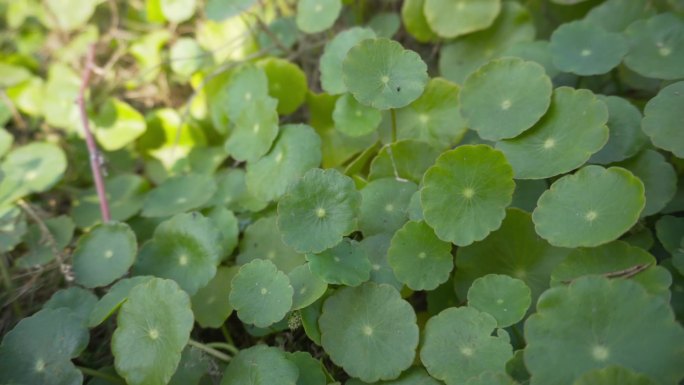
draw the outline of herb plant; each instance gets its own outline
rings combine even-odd
[[[0,0],[0,245],[0,385],[213,385],[525,385],[677,385],[684,381],[684,5],[678,0],[24,0]]]

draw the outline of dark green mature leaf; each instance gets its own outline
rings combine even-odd
[[[382,115],[380,111],[362,104],[355,99],[352,95],[347,93],[337,99],[333,113],[333,119],[335,123],[335,128],[347,136],[356,137],[367,135],[375,132],[382,119]]]
[[[587,372],[578,378],[572,385],[655,385],[656,383],[646,375],[638,373],[630,369],[618,365],[614,365],[599,369],[595,369]]]
[[[276,109],[278,103],[276,99],[267,96],[248,103],[235,119],[235,126],[233,131],[225,144],[226,151],[234,158],[241,161],[254,162],[267,153],[278,134],[278,114]]]
[[[320,58],[319,69],[321,73],[320,78],[322,89],[331,95],[342,94],[348,90],[343,80],[343,61],[350,49],[362,40],[376,38],[375,33],[370,28],[353,27],[334,35],[336,36],[327,42],[323,54]]]
[[[0,173],[3,177],[0,181],[0,205],[12,202],[29,194],[46,191],[58,182],[66,169],[67,161],[64,152],[55,144],[44,142],[34,142],[27,145],[16,148],[9,152],[0,166]]]
[[[383,147],[372,161],[369,174],[369,180],[392,177],[396,179],[404,179],[409,180],[417,184],[421,183],[424,173],[435,161],[440,154],[440,150],[425,142],[414,140],[402,140]]]
[[[497,321],[498,327],[504,327],[512,325],[523,319],[531,303],[531,290],[522,280],[503,275],[489,274],[474,281],[468,292],[468,306],[472,307],[492,315]]]
[[[378,380],[395,378],[413,362],[418,341],[418,328],[416,324],[416,316],[410,304],[402,299],[398,291],[387,285],[378,285],[374,283],[367,283],[355,288],[346,287],[337,291],[325,301],[319,321],[321,333],[321,344],[334,363],[344,368],[347,373],[366,382],[374,382]]]
[[[117,311],[121,304],[126,301],[132,288],[142,283],[147,282],[154,277],[148,276],[138,276],[136,277],[122,279],[115,283],[103,297],[96,303],[89,316],[88,323],[88,327],[95,327],[99,325],[115,312]]]
[[[671,309],[664,301],[647,293],[639,284],[626,280],[591,276],[577,279],[571,285],[553,288],[544,293],[537,304],[537,313],[531,316],[525,324],[525,336],[527,343],[525,351],[525,363],[531,374],[531,384],[551,385],[572,383],[587,371],[617,364],[645,374],[663,384],[676,384],[684,375],[684,367],[680,364],[684,359],[684,352],[680,349],[684,341],[684,329],[676,323]],[[625,336],[625,330],[631,331]]]
[[[398,229],[408,220],[407,209],[412,195],[417,191],[417,187],[414,183],[406,181],[402,181],[392,178],[384,178],[371,181],[361,190],[362,198],[359,219],[359,229],[363,232],[364,236],[369,236],[380,233],[392,233]]]
[[[616,165],[630,171],[644,183],[645,190],[646,204],[641,214],[642,218],[643,217],[655,214],[662,210],[666,205],[674,196],[676,191],[677,177],[674,167],[666,161],[665,157],[656,151],[652,150],[644,150],[638,155]]]
[[[598,95],[598,98],[604,102],[608,108],[608,112],[609,118],[607,124],[609,131],[609,137],[608,141],[603,148],[593,155],[589,160],[590,163],[606,164],[627,159],[637,154],[648,142],[648,138],[641,129],[641,125],[642,115],[638,108],[625,99],[615,96],[608,96]]]
[[[288,277],[293,288],[293,297],[292,310],[298,310],[306,307],[310,305],[320,298],[326,291],[328,287],[328,284],[311,271],[309,264],[302,264],[291,271],[288,275]]]
[[[364,250],[360,247],[358,242],[347,239],[343,239],[339,244],[318,254],[306,254],[310,271],[325,282],[331,284],[337,284],[349,286],[357,286],[369,279],[372,266]]]
[[[43,309],[53,309],[66,308],[70,310],[72,315],[80,319],[85,325],[98,300],[96,295],[90,291],[76,286],[68,288],[59,290],[43,305]]]
[[[142,208],[146,192],[149,188],[149,183],[143,178],[134,174],[120,174],[105,180],[105,185],[107,197],[112,219],[119,221],[125,221],[137,213]],[[93,226],[101,221],[101,215],[99,201],[95,187],[77,193],[72,201],[71,216],[76,224],[80,228],[87,228]]]
[[[193,311],[195,319],[199,325],[205,328],[220,328],[233,311],[233,308],[229,300],[231,289],[231,283],[238,270],[235,266],[228,267],[220,266],[217,270],[216,274],[206,286],[198,290],[191,298]]]
[[[602,74],[608,72],[619,64],[628,51],[628,45],[622,34],[607,31],[589,22],[583,21],[576,21],[562,25],[553,32],[550,39],[550,49],[554,65],[562,71],[584,76]]]
[[[158,278],[153,278],[132,288],[128,296],[128,300],[121,306],[117,320],[118,326],[112,337],[112,352],[114,356],[116,370],[130,385],[160,385],[167,384],[176,370],[181,357],[181,352],[188,342],[193,323],[193,317],[188,296],[174,281]]]
[[[610,32],[622,32],[633,22],[637,20],[647,18],[655,14],[655,6],[650,0],[608,0],[592,8],[583,19],[593,24],[597,25]]]
[[[499,13],[501,9],[501,0],[467,0],[455,2],[448,0],[426,0],[423,7],[427,23],[430,29],[442,38],[453,38],[487,28],[492,24]]]
[[[513,179],[513,170],[502,153],[485,145],[466,145],[443,153],[425,175],[421,192],[421,199],[425,220],[434,230],[440,239],[464,246],[483,239],[492,231],[498,228],[505,215],[505,208],[510,204],[515,186]]]
[[[221,385],[270,385],[274,384],[291,385],[298,385],[299,370],[296,364],[288,359],[284,352],[276,348],[270,347],[263,345],[257,345],[240,351],[231,361],[222,378]]]
[[[651,78],[674,80],[684,77],[684,21],[680,18],[671,13],[662,13],[645,20],[637,20],[624,31],[630,47],[624,61],[626,66],[640,75]]]
[[[108,285],[125,274],[133,263],[137,252],[137,244],[135,235],[127,224],[115,222],[110,222],[93,228],[88,234],[81,236],[72,256],[75,279],[77,283],[90,288]]]
[[[216,185],[211,176],[197,173],[173,177],[166,180],[159,186],[148,193],[145,199],[141,215],[147,217],[166,217],[182,213],[199,207],[206,203],[213,195],[216,190]]]
[[[236,260],[238,264],[244,264],[256,259],[267,259],[274,263],[282,272],[289,273],[292,269],[306,262],[305,261],[303,254],[298,253],[291,247],[284,243],[276,223],[276,216],[262,218],[251,224],[244,230],[239,248],[240,252]]]
[[[658,94],[648,102],[644,110],[644,118],[642,121],[642,130],[650,137],[653,144],[658,147],[671,152],[680,158],[684,157],[684,131],[680,129],[682,117],[684,116],[684,111],[679,107],[684,99],[684,81],[680,81],[663,88]],[[684,48],[680,50],[684,52]]]

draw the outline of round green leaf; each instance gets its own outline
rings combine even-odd
[[[381,122],[382,116],[380,111],[374,108],[366,106],[358,102],[352,95],[347,93],[338,98],[336,102],[332,117],[335,123],[335,128],[347,136],[355,137],[367,135],[373,133]]]
[[[209,20],[221,21],[237,15],[247,10],[258,1],[255,0],[207,0],[205,11]]]
[[[605,104],[588,90],[577,90],[567,87],[561,87],[554,90],[551,104],[548,111],[536,125],[518,137],[498,142],[496,148],[503,152],[515,171],[515,179],[543,179],[573,170],[586,162],[590,157],[605,145],[608,139],[608,111]]]
[[[464,134],[467,128],[467,124],[462,118],[458,108],[459,102],[459,86],[443,78],[431,78],[428,83],[423,94],[409,105],[397,111],[397,139],[414,139],[427,142],[438,148],[447,148],[458,142]]]
[[[641,129],[641,124],[642,116],[640,111],[627,100],[616,96],[608,96],[598,95],[598,98],[604,102],[608,108],[609,118],[607,124],[609,131],[609,137],[608,141],[604,147],[589,159],[590,163],[606,164],[627,159],[638,153],[645,145],[649,139]]]
[[[530,214],[517,209],[508,209],[507,214],[500,228],[492,233],[482,241],[462,248],[458,248],[455,260],[456,264],[454,279],[455,288],[459,298],[465,298],[468,291],[475,279],[491,274],[503,274],[520,279],[531,289],[533,302],[549,285],[549,278],[555,266],[563,260],[570,251],[569,249],[554,247],[536,234]]]
[[[545,180],[516,180],[516,188],[514,193],[513,200],[510,206],[529,212],[533,211],[539,198],[543,192],[545,192],[548,186]]]
[[[446,152],[439,157],[434,165],[426,172],[421,191],[421,201],[425,221],[433,228],[440,239],[464,246],[484,238],[493,230],[498,228],[506,214],[505,209],[511,202],[515,186],[513,179],[513,170],[502,153],[485,145],[465,145]]]
[[[537,304],[537,312],[528,319],[525,325],[525,338],[527,342],[524,358],[531,375],[531,385],[558,385],[571,383],[588,371],[613,365],[620,365],[644,374],[663,384],[676,384],[684,375],[684,352],[681,348],[684,343],[684,329],[676,323],[671,308],[662,300],[649,294],[639,285],[628,280],[590,276],[577,279],[570,285],[553,288],[544,293]]]
[[[624,62],[628,68],[645,77],[670,80],[678,79],[684,77],[684,24],[679,17],[671,13],[662,13],[645,20],[637,20],[627,28],[624,33],[629,43],[629,51],[625,57]]]
[[[191,210],[199,207],[206,203],[213,195],[216,191],[216,185],[211,175],[199,174],[191,174],[173,177],[166,180],[160,185],[148,193],[144,202],[141,215],[147,217],[165,217],[170,216]]]
[[[287,359],[297,365],[299,372],[299,376],[296,383],[298,385],[322,385],[327,383],[327,379],[326,372],[322,364],[319,360],[312,357],[310,353],[302,351],[292,352],[294,353],[287,352],[285,355]]]
[[[544,68],[534,62],[528,62],[515,58],[505,58],[489,62],[480,68],[466,79],[460,94],[460,111],[470,128],[476,130],[481,138],[488,140],[497,140],[514,137],[533,126],[545,113],[550,104],[552,89],[551,81],[545,73]]]
[[[442,383],[433,378],[421,367],[413,366],[396,379],[394,380],[374,382],[375,385],[441,385]],[[345,383],[345,385],[370,385],[367,383],[353,378]]]
[[[292,310],[297,310],[309,306],[321,297],[326,291],[328,287],[327,283],[312,272],[308,264],[303,264],[293,269],[288,275],[293,289],[293,299]]]
[[[195,73],[202,69],[202,67],[211,65],[211,55],[203,49],[195,39],[186,37],[182,37],[175,41],[170,50],[169,57],[171,69],[177,74],[185,77],[189,77]]]
[[[350,375],[367,382],[372,382],[395,378],[412,364],[419,338],[419,334],[414,311],[410,304],[402,299],[398,291],[388,285],[378,285],[374,283],[367,283],[355,288],[345,287],[337,291],[324,302],[322,313],[319,319],[321,335],[321,344],[334,363],[342,367]]]
[[[10,331],[4,336],[0,345],[0,383],[5,384],[81,385],[83,381],[83,377],[80,371],[71,363],[71,359],[76,357],[86,348],[89,338],[88,331],[80,318],[73,314],[71,310],[66,308],[44,309],[22,320]]]
[[[672,282],[672,277],[666,268],[656,265],[656,259],[646,251],[638,247],[632,246],[623,241],[615,241],[597,247],[589,248],[578,248],[571,251],[564,260],[553,270],[550,283],[552,287],[569,283],[584,275],[603,275],[614,278],[628,278],[640,284],[650,293],[663,296],[668,301],[670,294],[669,288]]]
[[[236,117],[234,130],[228,139],[225,143],[225,149],[235,160],[251,162],[255,161],[267,153],[278,134],[278,115],[276,109],[278,103],[277,100],[267,96],[263,98],[255,100],[245,106],[244,110]]]
[[[14,136],[8,132],[8,131],[3,128],[0,128],[0,158],[6,154],[7,152],[11,147],[14,141]]]
[[[398,42],[384,38],[363,40],[349,50],[342,64],[344,82],[347,88],[354,96],[361,103],[380,110],[404,107],[418,98],[423,92],[428,79],[427,67],[418,54],[412,51],[404,49]]]
[[[319,166],[322,158],[321,151],[321,140],[317,133],[309,126],[301,124],[283,125],[280,133],[269,153],[257,161],[247,165],[246,182],[248,190],[258,198],[265,201],[275,200],[284,194],[289,186],[300,178],[309,169]]]
[[[318,253],[339,243],[344,235],[351,233],[356,227],[356,222],[361,202],[361,194],[356,190],[353,180],[333,169],[324,170],[318,169],[311,169],[303,176],[278,203],[278,215],[277,224],[285,243],[301,253]]]
[[[339,33],[327,42],[323,54],[320,58],[320,63],[319,65],[321,86],[323,90],[332,95],[341,94],[348,90],[343,80],[343,61],[350,49],[364,39],[372,39],[376,37],[375,33],[372,29],[359,27],[353,27]]]
[[[537,233],[553,245],[563,247],[596,246],[616,239],[636,223],[645,204],[644,187],[643,183],[627,170],[617,167],[605,169],[599,166],[586,166],[574,174],[565,176],[559,179],[541,196],[533,213],[533,219]],[[617,190],[621,194],[614,194]]]
[[[441,284],[447,281],[453,268],[453,257],[451,253],[451,244],[440,240],[429,226],[423,222],[408,222],[394,234],[387,252],[389,263],[399,281],[404,283],[413,290],[432,290]]]
[[[671,152],[680,158],[684,158],[684,130],[681,129],[681,122],[684,117],[684,111],[680,107],[684,98],[684,80],[670,85],[664,88],[653,98],[646,104],[642,126],[643,131],[651,138],[651,142],[657,147]]]
[[[615,32],[622,32],[634,21],[650,17],[654,15],[656,10],[654,4],[647,0],[607,0],[591,9],[583,19],[591,23],[599,26],[608,31]]]
[[[239,248],[240,252],[236,260],[238,264],[244,264],[256,259],[266,259],[272,262],[282,271],[288,273],[293,269],[306,262],[303,255],[297,252],[291,247],[284,243],[276,223],[276,217],[264,217],[249,225],[243,233]]]
[[[237,120],[243,110],[256,101],[268,98],[268,79],[263,68],[249,65],[245,65],[237,69],[231,76],[229,83],[225,90],[225,107],[227,116],[231,120]]]
[[[234,213],[222,206],[215,206],[206,212],[207,217],[214,223],[215,227],[219,229],[222,236],[221,238],[220,245],[222,249],[222,260],[224,260],[231,255],[238,243],[239,232],[239,223]]]
[[[518,2],[512,1],[503,1],[500,14],[488,29],[473,33],[459,38],[450,43],[444,45],[440,51],[439,63],[439,71],[442,76],[461,85],[467,76],[488,61],[496,57],[507,48],[517,42],[534,40],[535,34],[535,29],[530,12]]]
[[[293,289],[287,275],[279,270],[271,261],[267,260],[256,259],[240,267],[231,284],[230,303],[237,312],[238,317],[245,323],[254,325],[258,327],[267,327],[283,319],[292,306],[293,300]]]
[[[327,283],[332,284],[342,284],[348,286],[357,286],[366,281],[370,278],[371,264],[363,249],[359,247],[359,243],[348,239],[344,239],[334,247],[317,254],[307,254],[306,257],[311,272]]]
[[[359,229],[363,232],[364,236],[369,236],[380,233],[392,233],[398,229],[408,220],[407,213],[408,205],[412,195],[417,191],[417,187],[414,183],[406,181],[402,181],[392,178],[375,179],[367,184],[361,191],[362,198],[359,219]]]
[[[19,207],[13,206],[6,206],[4,207],[0,207],[0,253],[4,253],[12,250],[20,243],[27,230],[26,221],[23,212]]]
[[[572,383],[574,385],[657,385],[649,377],[618,365],[614,365],[599,369],[595,369],[585,373]]]
[[[163,222],[155,229],[153,239],[144,244],[139,253],[134,269],[135,275],[152,275],[175,280],[183,289],[191,295],[195,294],[199,288],[203,287],[216,275],[216,266],[220,261],[222,249],[220,244],[221,234],[210,219],[204,217],[197,212],[179,214]]]
[[[140,284],[131,289],[127,301],[122,305],[117,318],[117,328],[112,336],[112,349],[116,370],[130,385],[158,385],[167,384],[176,370],[181,357],[181,352],[188,342],[193,325],[193,316],[188,295],[173,281],[159,278],[153,278],[145,283]]]
[[[415,38],[417,42],[426,43],[437,39],[438,37],[431,29],[425,16],[424,9],[425,0],[407,0],[402,3],[401,15],[403,24],[407,32]]]
[[[384,146],[380,151],[376,157],[372,160],[369,176],[369,180],[390,177],[405,179],[418,183],[422,181],[423,175],[428,168],[432,165],[440,154],[439,150],[427,143],[414,140],[403,140]]]
[[[268,80],[268,85],[269,95],[278,101],[277,110],[280,115],[288,115],[296,111],[303,103],[308,89],[306,76],[302,70],[295,64],[287,60],[279,58],[269,58],[258,62],[258,66],[263,68]]]
[[[58,29],[69,31],[77,29],[85,24],[92,16],[98,3],[96,0],[89,0],[85,1],[77,0],[46,0],[43,4],[47,8],[45,11],[52,15],[54,21],[57,25]]]
[[[548,41],[542,40],[538,40],[536,41],[523,41],[515,43],[507,47],[500,55],[503,57],[518,57],[524,60],[535,62],[544,67],[547,75],[551,78],[556,77],[560,72],[553,64]]]
[[[297,365],[288,359],[284,352],[276,348],[263,345],[257,345],[240,351],[231,361],[225,371],[220,385],[270,385],[274,384],[291,385],[298,385],[299,371]]]
[[[334,24],[340,13],[342,8],[342,4],[341,0],[300,0],[297,4],[297,14],[296,19],[297,27],[302,31],[306,33],[316,33],[321,32],[329,28]]]
[[[52,261],[56,258],[55,251],[59,252],[68,246],[72,239],[75,228],[74,224],[70,217],[66,216],[59,216],[44,220],[45,226],[55,241],[55,247],[52,246],[50,242],[46,242],[44,238],[44,230],[37,224],[31,225],[26,233],[23,240],[28,247],[28,252],[16,261],[16,265],[23,268],[36,267]]]
[[[455,385],[464,383],[470,379],[478,376],[487,371],[504,371],[506,362],[512,357],[512,348],[507,337],[491,335],[497,325],[496,320],[490,315],[469,307],[449,308],[429,319],[425,327],[424,338],[419,357],[431,376],[444,382],[448,385]]]
[[[57,145],[45,142],[33,142],[27,145],[16,148],[8,153],[0,167],[0,174],[3,178],[0,182],[0,206],[4,203],[10,203],[15,200],[32,193],[36,193],[46,191],[59,181],[66,169],[67,163],[65,154]]]
[[[104,149],[108,151],[113,151],[121,149],[134,141],[144,133],[146,128],[146,123],[142,114],[126,103],[117,99],[111,98],[103,105],[94,118],[94,134],[99,145]]]
[[[400,17],[394,12],[378,12],[368,21],[367,26],[374,30],[378,37],[392,38],[399,30],[401,23]]]
[[[105,185],[106,193],[112,219],[118,221],[125,221],[140,211],[143,205],[146,193],[149,188],[149,184],[145,179],[138,175],[132,174],[120,174],[105,180]],[[76,193],[72,201],[71,216],[76,224],[80,228],[87,228],[93,226],[101,221],[101,215],[98,196],[95,187]]]
[[[269,23],[268,26],[259,32],[258,37],[259,46],[263,49],[268,49],[274,55],[285,55],[288,53],[282,49],[290,50],[298,42],[300,35],[294,17],[287,16],[278,18]],[[252,2],[257,2],[254,0],[248,0]]]
[[[86,287],[91,288],[108,285],[125,274],[133,263],[137,252],[137,244],[135,235],[128,225],[124,223],[112,222],[95,227],[80,238],[72,256],[73,260],[73,268],[76,282]]]
[[[216,174],[215,178],[217,186],[217,190],[213,197],[204,205],[209,206],[215,206],[219,205],[224,206],[236,212],[249,211],[259,211],[266,207],[268,203],[257,198],[247,191],[245,172],[242,168],[229,168],[221,171]]]
[[[231,284],[233,277],[237,274],[238,268],[234,266],[232,267],[226,267],[220,266],[217,270],[216,274],[206,286],[198,290],[191,298],[193,312],[195,319],[200,326],[204,328],[220,328],[234,310],[229,301],[229,297],[231,290]]]
[[[444,38],[453,38],[484,29],[491,26],[501,9],[501,0],[464,0],[455,2],[450,0],[426,0],[424,6],[424,11],[427,22],[431,30]]]
[[[397,279],[387,259],[387,252],[391,243],[392,234],[386,233],[382,233],[365,238],[360,242],[359,246],[367,256],[371,263],[370,280],[379,284],[384,283],[388,284],[394,287],[400,292],[404,285]]]
[[[550,39],[550,49],[554,65],[562,71],[584,76],[602,74],[608,72],[619,64],[628,51],[628,45],[622,34],[607,31],[596,25],[585,21],[575,21],[563,24],[554,31]]]
[[[61,289],[51,296],[49,300],[43,304],[43,309],[49,309],[68,308],[71,312],[71,314],[82,320],[85,325],[98,300],[97,296],[90,291],[77,286],[73,286],[65,289]]]
[[[477,377],[471,377],[464,385],[518,385],[518,383],[506,374],[502,372],[487,371],[483,373]]]
[[[674,197],[677,187],[677,175],[674,168],[670,163],[666,161],[665,157],[656,151],[652,150],[644,150],[639,155],[622,162],[617,165],[630,171],[644,183],[645,191],[646,203],[641,215],[643,217],[655,214],[662,210],[670,200]]]
[[[104,322],[107,318],[113,314],[128,297],[129,293],[132,288],[153,278],[150,276],[139,276],[135,277],[122,279],[115,283],[103,297],[96,303],[89,316],[88,323],[88,327],[92,328],[97,326]]]
[[[474,281],[468,292],[467,298],[469,306],[492,315],[496,320],[499,327],[505,327],[513,325],[523,319],[531,303],[531,290],[522,280],[510,277],[506,275],[489,274]]]
[[[174,23],[181,23],[191,18],[195,12],[196,0],[159,0],[160,8],[162,13],[167,20]]]

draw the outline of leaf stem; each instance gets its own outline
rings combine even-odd
[[[100,371],[85,367],[77,366],[78,369],[85,375],[96,378],[99,378],[114,384],[126,385],[125,381],[117,377]]]
[[[391,118],[392,132],[392,143],[396,142],[397,140],[397,128],[396,117],[396,113],[395,109],[390,109]]]
[[[201,350],[215,358],[225,362],[229,362],[232,358],[232,357],[213,348],[197,341],[191,339],[188,341],[188,345],[189,345]]]
[[[13,293],[15,289],[12,280],[11,276],[8,269],[4,255],[0,255],[0,279],[1,277],[9,297]],[[18,301],[12,301],[12,307],[14,312],[16,316],[23,318],[23,312],[21,307]]]
[[[91,169],[99,201],[103,223],[108,223],[111,219],[110,211],[106,195],[105,187],[102,175],[101,162],[102,158],[97,148],[90,126],[85,104],[85,93],[89,86],[92,69],[94,68],[95,45],[90,44],[86,57],[86,62],[82,74],[82,79],[77,102],[84,131],[90,160]]]
[[[239,354],[239,350],[234,346],[228,343],[218,342],[211,342],[213,343],[208,343],[205,345],[212,348],[216,348],[221,349],[227,351],[233,355]]]

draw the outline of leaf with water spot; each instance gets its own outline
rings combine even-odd
[[[436,236],[434,230],[423,222],[408,222],[392,236],[391,244],[387,252],[388,261],[398,280],[413,290],[432,290],[441,284],[447,281],[453,268],[453,257],[451,253],[451,244],[441,240]]]
[[[629,44],[629,51],[623,61],[627,67],[640,75],[650,78],[673,80],[684,77],[684,23],[681,18],[667,11],[645,20],[638,20],[628,26],[624,33]]]
[[[178,176],[169,178],[148,193],[145,199],[141,215],[145,217],[165,217],[174,215],[194,209],[199,207],[206,203],[212,197],[216,190],[216,185],[212,177],[209,175],[194,173],[186,175]]]
[[[652,143],[657,147],[671,152],[676,156],[681,158],[684,157],[684,130],[681,129],[681,122],[684,117],[684,109],[680,108],[684,99],[684,81],[680,81],[666,87],[659,91],[658,95],[651,99],[646,105],[642,122],[642,129],[650,138]]]
[[[684,352],[681,348],[684,343],[684,329],[675,320],[671,309],[665,301],[646,292],[641,285],[628,280],[590,276],[579,278],[570,285],[553,288],[543,294],[537,304],[537,313],[529,317],[525,325],[525,363],[531,374],[531,385],[558,385],[572,383],[588,371],[614,365],[620,365],[646,375],[663,384],[676,384],[684,375]]]
[[[537,233],[553,245],[563,247],[597,246],[616,239],[636,223],[645,204],[644,184],[629,171],[619,167],[606,168],[591,165],[581,169],[574,174],[567,175],[555,181],[551,186],[539,199],[537,207],[533,213],[533,219]],[[620,194],[613,193],[620,190]],[[564,218],[560,222],[557,218]]]
[[[463,117],[468,123],[468,127],[476,131],[481,138],[493,141],[517,136],[534,125],[546,112],[551,102],[552,84],[543,67],[535,63],[515,58],[504,58],[489,62],[470,75],[466,80],[460,94],[460,110]]]
[[[607,31],[596,25],[585,21],[574,21],[560,25],[552,34],[550,38],[550,49],[554,65],[561,71],[568,72],[583,76],[603,74],[608,72],[619,64],[628,51],[628,44],[622,34]]]
[[[193,316],[188,295],[173,281],[159,278],[153,278],[134,287],[130,292],[126,301],[121,307],[117,319],[117,328],[112,336],[112,349],[116,371],[131,385],[163,385],[168,383],[176,370],[181,358],[181,354],[189,339],[193,324]]]
[[[231,361],[224,373],[220,385],[270,385],[274,384],[291,385],[298,385],[299,370],[296,364],[288,359],[286,354],[280,349],[263,345],[256,345],[240,351]]]
[[[231,284],[232,280],[237,273],[238,267],[234,266],[228,267],[220,266],[217,270],[216,274],[206,286],[198,290],[191,298],[193,314],[197,323],[204,328],[220,328],[234,310],[229,301],[229,297],[231,290]]]
[[[407,211],[408,205],[412,195],[417,191],[417,187],[414,183],[406,181],[400,181],[394,178],[384,178],[374,180],[368,183],[361,191],[362,198],[359,219],[359,229],[363,232],[364,236],[369,236],[380,233],[392,233],[398,229],[408,220]]]
[[[427,66],[416,52],[404,49],[400,43],[384,38],[362,40],[349,50],[342,64],[343,80],[349,91],[361,103],[380,110],[404,107],[418,98],[423,92],[428,80]]]
[[[73,314],[71,310],[66,308],[44,309],[22,320],[4,336],[0,345],[0,383],[5,384],[81,385],[83,381],[83,374],[72,364],[71,359],[77,357],[86,348],[89,338],[88,331],[80,318]]]
[[[531,290],[522,280],[504,275],[490,274],[476,279],[468,291],[467,297],[469,306],[492,315],[496,320],[499,327],[505,327],[513,325],[523,319],[531,303]]]
[[[371,283],[366,283],[357,287],[345,287],[337,291],[324,302],[319,322],[321,334],[321,344],[334,363],[340,366],[351,376],[370,382],[395,378],[412,364],[419,338],[419,332],[414,311],[410,304],[402,299],[398,291],[388,285]]]
[[[447,0],[426,0],[423,7],[424,14],[429,28],[441,37],[449,39],[481,30],[485,29],[491,26],[501,9],[501,0],[461,0],[457,1]]]
[[[361,202],[361,195],[356,189],[352,179],[333,169],[324,170],[320,169],[312,169],[307,172],[289,191],[278,203],[278,215],[277,224],[285,243],[299,252],[306,253],[318,253],[339,243],[344,235],[349,234],[357,228],[357,218]]]
[[[513,170],[502,153],[486,145],[465,145],[443,153],[425,175],[421,192],[421,200],[425,222],[433,228],[440,239],[454,243],[460,246],[465,246],[484,238],[492,231],[498,228],[505,215],[505,208],[510,204],[515,186],[513,179]]]
[[[448,385],[456,385],[464,383],[470,379],[478,376],[487,371],[494,371],[503,372],[507,361],[512,357],[512,349],[507,336],[501,336],[506,333],[500,329],[496,335],[491,335],[497,326],[497,322],[491,315],[469,307],[449,308],[429,319],[425,326],[424,339],[420,352],[420,359],[431,376],[445,382]]]
[[[588,90],[577,90],[567,87],[559,87],[554,90],[550,107],[545,115],[531,128],[517,137],[497,142],[496,148],[504,153],[514,170],[516,179],[542,179],[570,171],[582,165],[606,144],[609,135],[607,126],[608,112],[606,105]]]
[[[86,287],[91,288],[108,285],[125,274],[134,262],[137,251],[137,244],[135,235],[127,224],[118,222],[110,222],[95,227],[88,233],[80,237],[72,256],[73,260],[73,268],[76,282]]]
[[[249,262],[255,259],[267,259],[274,263],[282,272],[289,273],[292,269],[306,262],[304,256],[296,251],[291,247],[284,243],[276,223],[276,217],[272,216],[261,218],[251,224],[244,230],[239,247],[239,253],[237,257],[236,262],[241,265]]]
[[[340,243],[333,247],[316,254],[307,254],[306,257],[311,272],[327,283],[332,284],[337,284],[349,286],[357,286],[369,279],[372,266],[364,249],[360,248],[358,242],[347,239],[343,239]]]
[[[192,295],[196,293],[198,289],[205,286],[216,275],[216,267],[220,261],[222,249],[220,244],[221,234],[212,221],[193,211],[192,213],[179,214],[163,222],[155,229],[153,238],[142,246],[133,269],[134,275],[152,275],[175,280],[188,294]]]
[[[229,299],[239,318],[242,322],[264,328],[269,326],[283,319],[292,306],[293,300],[293,288],[290,283],[288,276],[281,271],[269,260],[256,259],[242,266],[232,280],[231,289]]]

